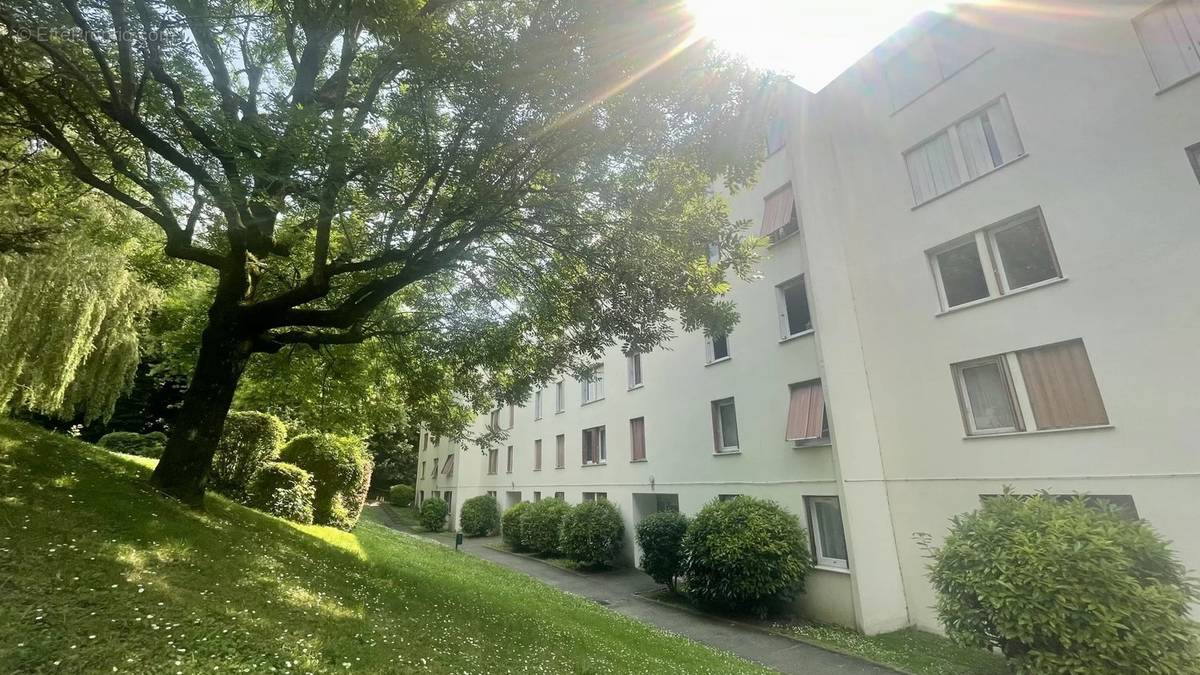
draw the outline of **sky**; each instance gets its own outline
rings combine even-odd
[[[917,14],[927,10],[945,11],[948,3],[936,0],[685,0],[685,5],[696,18],[699,30],[716,41],[722,49],[743,55],[751,64],[789,74],[796,83],[815,93]]]

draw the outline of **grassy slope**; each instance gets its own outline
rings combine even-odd
[[[353,534],[320,527],[300,527],[251,511],[218,497],[209,497],[205,513],[192,512],[157,496],[147,485],[148,465],[24,425],[0,419],[0,672],[55,670],[74,672],[263,672],[268,670],[303,672],[653,672],[724,673],[761,672],[755,665],[661,632],[497,566],[397,534],[366,520]]]

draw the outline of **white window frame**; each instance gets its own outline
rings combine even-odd
[[[1065,279],[1044,215],[1040,207],[1035,207],[933,248],[927,252],[933,274],[942,312],[960,309],[1008,295],[1027,291]],[[1015,227],[1027,224],[1034,220],[1041,228],[1048,247],[1048,251],[1057,275],[1017,288],[1012,288],[995,235]],[[987,296],[950,307],[938,259],[941,254],[965,245],[968,241],[974,241],[988,292]]]
[[[1024,383],[1020,376],[1020,368],[1014,351],[1003,354],[953,364],[953,371],[963,417],[969,436],[981,436],[1025,432],[1025,419],[1032,419],[1027,398],[1023,395]],[[989,364],[997,366],[1002,380],[1006,388],[1014,418],[1014,426],[991,429],[981,429],[977,428],[963,370]]]
[[[555,383],[555,391],[556,395],[555,406],[555,413],[557,414],[564,413],[566,409],[565,390],[565,380],[561,379]]]
[[[706,365],[710,365],[723,362],[728,361],[732,358],[732,351],[730,343],[730,335],[723,336],[726,344],[726,355],[720,358],[715,358],[715,347],[713,337],[709,335],[705,335],[706,357]]]
[[[501,408],[497,407],[491,411],[489,423],[489,429],[494,430],[500,430],[500,416]]]
[[[737,430],[736,444],[731,446],[725,445],[724,423],[721,413],[721,408],[728,406],[733,408],[733,414],[736,425],[737,414],[736,411],[736,402],[734,397],[728,397],[723,399],[719,399],[711,402],[711,413],[714,418],[716,435],[714,441],[714,453],[719,454],[736,453],[740,452],[740,426]]]
[[[813,557],[817,566],[838,569],[849,570],[848,559],[836,558],[825,555],[824,544],[821,538],[818,515],[816,504],[821,503],[833,503],[837,509],[840,518],[842,512],[839,499],[834,496],[809,496],[805,498],[808,513],[809,527],[813,542]],[[841,523],[843,534],[846,530],[844,518]],[[844,547],[847,542],[843,542]]]
[[[544,460],[544,448],[543,439],[535,439],[534,444],[535,458],[533,471],[541,471]]]
[[[581,437],[584,435],[594,434],[598,440],[598,446],[593,448],[593,461],[582,461],[582,466],[591,466],[607,464],[606,441],[606,429],[605,425],[599,425],[594,427],[590,427],[582,430]],[[582,446],[581,448],[581,461],[582,459]]]
[[[783,341],[809,334],[813,332],[812,306],[811,299],[808,294],[805,275],[801,274],[775,286],[779,322],[780,340]],[[806,304],[809,310],[808,327],[795,333],[790,332],[790,324],[785,295],[785,291],[800,285],[805,295]]]
[[[1170,82],[1164,82],[1156,64],[1151,56],[1151,52],[1143,36],[1142,22],[1149,16],[1169,5],[1178,5],[1181,0],[1163,0],[1148,8],[1131,21],[1135,32],[1160,94],[1177,86],[1200,76],[1200,69],[1195,70],[1180,78]],[[1189,48],[1193,56],[1200,62],[1200,31],[1193,35],[1191,27],[1186,25],[1186,19],[1184,28],[1191,40],[1191,45],[1184,45],[1185,48]]]
[[[605,399],[604,374],[604,368],[603,364],[596,364],[589,375],[580,381],[581,389],[581,405],[586,405],[601,400]]]
[[[915,208],[936,200],[966,185],[979,180],[1023,158],[1028,154],[1006,93],[1002,94],[955,120],[949,125],[940,129],[907,149],[902,154],[912,193]],[[1007,114],[1012,121],[1013,129],[1021,150],[1014,156],[974,177],[971,176],[959,134],[959,127],[965,122],[981,115],[996,104],[1001,104]],[[957,171],[958,183],[939,193],[920,200],[916,190],[917,185],[908,162],[908,156],[943,136],[948,136],[953,162]]]
[[[534,410],[535,420],[539,420],[543,418],[543,394],[544,388],[540,388],[535,392],[534,399]]]
[[[627,355],[627,373],[628,389],[631,390],[644,386],[644,373],[642,367],[641,352],[632,352]]]

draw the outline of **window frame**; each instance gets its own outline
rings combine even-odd
[[[581,390],[581,406],[604,400],[605,396],[604,366],[602,363],[595,365],[592,371],[584,378],[580,380]]]
[[[1042,207],[1036,206],[973,231],[927,250],[926,254],[934,279],[940,307],[940,313],[955,311],[1066,280]],[[1040,228],[1047,246],[1047,251],[1055,271],[1054,276],[1022,286],[1013,288],[995,235],[1031,222],[1035,222]],[[980,266],[988,291],[986,296],[950,306],[945,283],[938,258],[946,253],[974,242]]]
[[[1157,89],[1156,94],[1162,94],[1174,88],[1192,80],[1200,77],[1200,69],[1190,73],[1172,82],[1166,83],[1162,82],[1157,68],[1143,35],[1141,23],[1146,18],[1165,6],[1178,4],[1179,0],[1162,0],[1153,4],[1131,19],[1131,24],[1156,85]],[[1198,58],[1200,58],[1200,35],[1193,36],[1189,34]]]
[[[714,443],[714,454],[724,455],[729,454],[736,454],[741,452],[740,439],[740,429],[738,429],[735,397],[733,396],[711,401],[711,411],[713,423]],[[721,409],[726,406],[733,407],[735,445],[730,446],[724,445],[725,437],[724,423],[721,416]]]
[[[647,454],[645,434],[645,416],[638,416],[629,420],[630,432],[630,462],[647,462]],[[637,431],[640,426],[642,453],[641,457],[635,456],[635,449],[637,446]]]
[[[807,291],[807,282],[805,274],[800,274],[775,286],[776,297],[779,320],[780,342],[810,334],[814,332],[811,299]],[[790,314],[787,308],[786,294],[788,290],[793,289],[797,286],[801,287],[808,315],[807,327],[797,332],[791,332]]]
[[[791,217],[777,228],[765,236],[768,240],[768,248],[773,247],[797,235],[800,230],[800,219],[798,205],[792,183],[788,181],[783,185],[770,192],[763,198],[764,208],[764,219],[766,206],[776,195],[789,190],[792,194],[792,208],[790,213]]]
[[[498,448],[489,448],[487,471],[487,475],[498,475]]]
[[[729,361],[732,357],[732,353],[728,335],[720,336],[724,339],[726,355],[717,359],[715,356],[715,336],[705,334],[706,358],[705,366]]]
[[[820,534],[819,517],[819,510],[815,507],[819,503],[831,503],[836,507],[839,518],[842,518],[841,527],[844,536],[846,529],[839,498],[835,496],[811,495],[804,498],[808,520],[811,547],[814,563],[819,567],[848,571],[848,545],[843,537],[842,547],[847,549],[847,558],[843,559],[829,556],[825,554],[825,546]]]
[[[1022,159],[1028,155],[1024,139],[1016,122],[1015,115],[1007,93],[1002,93],[926,137],[904,150],[901,154],[910,183],[910,191],[914,202],[911,208],[916,209],[943,197],[965,186],[978,181]],[[1020,152],[1011,158],[973,177],[970,174],[959,133],[960,126],[967,121],[984,114],[998,103],[1002,105],[1012,122],[1013,131],[1020,146]],[[947,137],[958,182],[944,191],[920,200],[908,156],[930,144],[943,136]]]
[[[559,379],[555,384],[556,389],[555,390],[556,395],[555,406],[555,414],[560,414],[566,412],[565,379]]]
[[[533,471],[542,471],[543,453],[543,440],[539,438],[534,440],[534,466]]]
[[[557,434],[555,438],[555,450],[556,454],[555,463],[555,469],[565,469],[565,463],[566,453],[565,442],[566,434]]]
[[[514,463],[514,446],[508,444],[506,454],[506,474],[509,474],[513,473]]]
[[[540,388],[534,392],[534,419],[539,420],[543,418],[543,396],[544,388]]]
[[[607,464],[606,433],[605,425],[599,425],[583,429],[581,433],[581,458],[582,466],[595,466]],[[595,444],[591,447],[592,461],[587,461],[588,446],[589,442]]]
[[[641,352],[631,352],[626,354],[627,362],[627,390],[632,390],[640,388],[644,386],[644,373],[642,367]]]
[[[982,436],[1018,433],[1026,430],[1022,405],[1017,392],[1018,388],[1014,382],[1013,371],[1015,366],[1019,373],[1019,366],[1011,362],[1006,353],[952,364],[952,369],[965,427],[969,436]],[[1013,411],[1014,426],[981,430],[977,428],[963,370],[989,364],[996,365]]]

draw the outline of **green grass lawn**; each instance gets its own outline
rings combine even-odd
[[[765,672],[753,664],[663,632],[500,567],[397,533],[366,519],[354,533],[293,525],[210,495],[204,512],[194,512],[158,496],[146,483],[150,465],[15,422],[0,419],[0,672],[349,672],[742,673]]]

